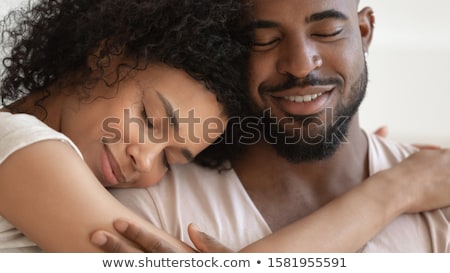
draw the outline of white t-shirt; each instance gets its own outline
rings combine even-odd
[[[72,141],[64,135],[52,129],[42,122],[33,116],[25,114],[13,114],[6,112],[0,112],[0,165],[12,154],[18,150],[34,143],[46,140],[58,140],[67,143],[82,157],[81,153]],[[0,252],[33,252],[40,251],[38,247],[7,221],[7,220],[0,216]]]
[[[174,166],[171,171],[162,182],[155,186],[144,189],[115,189],[111,191],[121,202],[159,227],[176,237],[192,245],[187,234],[187,224],[193,223],[232,249],[237,250],[271,233],[270,228],[246,192],[233,169],[220,174],[216,171],[192,164],[183,166]],[[414,214],[406,214],[399,217],[388,226],[377,236],[360,250],[364,252],[450,252],[450,207],[429,212]],[[393,166],[417,150],[411,146],[404,145],[367,133],[369,144],[369,169],[370,175]]]

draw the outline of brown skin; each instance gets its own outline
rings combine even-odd
[[[70,89],[59,89],[54,86],[49,87],[49,96],[40,103],[48,113],[44,123],[69,137],[80,149],[83,159],[66,143],[56,140],[40,141],[18,150],[8,157],[0,166],[0,214],[40,247],[44,252],[96,252],[100,250],[88,241],[93,230],[99,228],[118,234],[110,224],[116,219],[124,218],[142,226],[158,236],[161,242],[169,243],[178,251],[193,251],[190,247],[165,233],[126,208],[107,191],[104,187],[144,187],[157,183],[168,169],[163,162],[164,157],[171,164],[182,164],[191,159],[185,156],[186,148],[194,157],[221,133],[209,134],[210,140],[202,137],[204,120],[210,117],[221,117],[223,109],[212,92],[182,70],[156,63],[143,70],[135,70],[116,86],[107,86],[100,82],[89,90],[90,97],[80,97]],[[189,112],[194,109],[192,117],[200,120],[190,128],[187,123],[170,124],[165,130],[161,121],[173,114],[166,108],[179,109],[179,117],[189,117]],[[33,103],[38,97],[31,95],[26,102],[15,105],[14,110],[24,113],[35,114],[38,118],[42,118]],[[114,127],[121,137],[113,141],[101,141],[110,134],[102,126],[105,119],[115,118]],[[167,141],[152,141],[149,135],[168,134]],[[126,110],[135,121],[127,130],[124,114]],[[153,117],[153,125],[143,123],[148,117]],[[186,142],[179,141],[173,136],[178,133]],[[189,138],[191,132],[197,139]],[[143,126],[136,126],[139,120]]]
[[[239,159],[234,161],[233,165],[243,184],[261,213],[275,233],[240,251],[265,252],[294,252],[305,251],[301,246],[319,251],[331,251],[319,242],[341,242],[340,247],[346,244],[352,244],[344,234],[353,234],[353,245],[344,251],[354,251],[400,213],[427,210],[448,205],[435,201],[447,199],[450,182],[446,171],[450,157],[450,152],[443,150],[419,152],[392,169],[373,176],[361,183],[368,175],[367,140],[358,123],[357,114],[351,121],[347,139],[350,144],[342,145],[332,157],[326,160],[293,164],[277,155],[274,148],[263,142],[248,147]],[[256,47],[251,59],[251,97],[260,109],[271,107],[275,116],[284,117],[283,104],[265,93],[257,90],[261,83],[280,84],[288,74],[303,78],[310,73],[330,77],[337,77],[343,80],[343,88],[336,88],[317,103],[309,107],[291,107],[296,111],[305,114],[316,114],[323,119],[323,108],[347,104],[351,99],[351,87],[360,74],[364,64],[364,52],[368,51],[372,36],[374,17],[371,8],[366,8],[357,13],[357,1],[337,0],[254,0],[256,18],[276,22],[276,28],[265,29],[257,34],[257,42],[264,45]],[[169,245],[154,243],[156,238],[130,221],[124,230],[118,232],[138,243],[143,251],[172,251]],[[229,251],[211,238],[189,226],[189,233],[198,251],[221,252]],[[335,9],[346,15],[348,19],[337,22],[333,19],[307,24],[303,18],[324,10]],[[94,237],[103,233],[104,250],[139,251],[133,247],[126,247],[118,238],[98,230]],[[363,233],[358,225],[350,225],[357,216],[365,220],[383,219],[369,232]],[[320,221],[328,227],[330,222],[344,224],[345,228],[333,227],[333,232],[320,233],[321,238],[317,238],[317,232]],[[314,87],[287,90],[283,96],[307,95],[317,91]],[[345,202],[351,196],[370,208],[361,212],[357,206]],[[330,37],[319,37],[315,34],[327,35],[342,28],[341,34]],[[441,186],[436,187],[432,181],[442,181]],[[417,166],[425,166],[420,173]],[[332,204],[335,209],[326,211]],[[347,215],[337,214],[345,210]],[[396,207],[391,204],[404,204]],[[420,181],[424,183],[415,183],[410,181]],[[409,193],[403,195],[405,188]],[[302,219],[291,225],[287,224]],[[307,231],[300,235],[300,230]],[[318,242],[318,246],[310,247]],[[349,215],[355,218],[348,219]]]
[[[258,87],[263,83],[279,84],[285,80],[288,74],[301,78],[313,73],[322,77],[338,77],[344,82],[343,89],[336,88],[322,96],[322,100],[309,108],[297,108],[293,110],[303,114],[317,114],[320,119],[325,119],[323,110],[327,107],[335,108],[338,104],[346,104],[350,99],[350,88],[364,68],[364,52],[367,52],[372,38],[374,17],[372,9],[366,8],[357,13],[357,5],[354,1],[340,0],[336,1],[292,0],[273,1],[269,0],[254,0],[254,11],[256,19],[274,22],[276,26],[268,29],[258,29],[256,36],[257,42],[271,44],[267,46],[257,46],[251,57],[251,73],[250,90],[251,98],[260,110],[271,108],[272,114],[280,118],[285,117],[286,108],[279,104],[279,99],[258,91]],[[341,145],[336,153],[328,160],[293,164],[277,155],[274,149],[268,144],[263,142],[248,146],[240,158],[233,162],[233,166],[247,191],[267,222],[274,231],[316,210],[333,199],[352,188],[368,177],[367,140],[360,129],[357,114],[351,121],[347,138],[350,145]],[[332,18],[313,22],[306,22],[305,18],[317,13],[332,9],[336,10],[347,16],[346,20]],[[296,89],[281,91],[282,96],[304,95],[314,93],[316,89],[312,88]],[[316,34],[327,35],[341,29],[342,33],[331,37],[320,37]],[[273,166],[270,168],[261,168],[261,166]]]
[[[34,115],[41,119],[50,127],[68,136],[79,148],[85,161],[100,182],[106,187],[126,188],[131,187],[146,187],[158,183],[168,170],[167,164],[186,164],[219,136],[221,132],[203,134],[203,123],[210,117],[216,117],[224,126],[227,121],[223,114],[223,106],[217,101],[216,96],[182,70],[172,68],[163,64],[152,64],[145,70],[134,72],[117,85],[111,87],[99,82],[94,88],[90,89],[89,98],[80,98],[75,92],[78,87],[67,87],[59,92],[55,86],[50,87],[51,96],[39,103],[43,107],[35,107],[35,102],[44,95],[42,93],[33,93],[17,103],[13,110]],[[178,127],[170,123],[164,102],[170,105],[174,113],[178,113],[180,119],[197,118],[198,122],[180,122]],[[108,176],[109,161],[116,161],[115,177]],[[185,153],[192,154],[192,158],[186,158]],[[152,129],[145,118],[150,119]],[[115,66],[109,68],[113,72]],[[122,58],[117,58],[119,64]]]

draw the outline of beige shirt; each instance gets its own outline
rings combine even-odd
[[[121,202],[169,233],[192,245],[187,234],[187,225],[192,222],[234,250],[238,250],[251,243],[271,233],[270,228],[247,194],[233,169],[222,173],[192,164],[183,166],[174,166],[168,176],[158,185],[144,189],[123,189],[111,191]],[[450,207],[430,212],[403,215],[395,220],[363,248],[362,252],[450,252]],[[368,134],[369,146],[369,163],[371,176],[379,171],[390,167],[407,157],[412,153],[416,151],[412,146],[404,145]]]

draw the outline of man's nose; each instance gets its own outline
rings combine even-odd
[[[297,78],[303,78],[310,74],[314,70],[322,66],[323,62],[322,58],[319,53],[316,47],[312,42],[300,37],[295,38],[287,39],[284,46],[280,49],[281,51],[279,59],[277,63],[277,68],[279,73],[286,75],[286,74],[291,75]]]

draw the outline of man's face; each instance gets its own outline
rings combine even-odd
[[[253,14],[256,20],[255,40],[250,60],[250,94],[252,102],[259,115],[264,112],[264,131],[266,139],[273,143],[279,154],[292,162],[298,162],[306,160],[320,160],[332,155],[343,141],[350,121],[355,114],[364,96],[367,83],[367,72],[364,55],[370,43],[373,19],[373,14],[369,8],[357,13],[357,0],[253,0]]]

